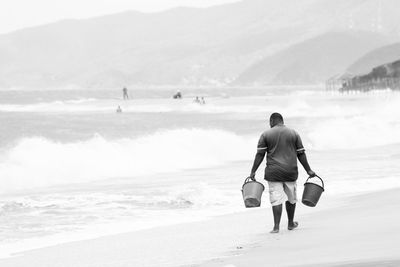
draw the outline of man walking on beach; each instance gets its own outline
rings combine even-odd
[[[278,233],[282,211],[282,204],[287,199],[285,203],[288,219],[288,229],[293,231],[299,224],[294,221],[294,217],[297,199],[296,188],[296,181],[298,177],[297,158],[311,178],[316,175],[311,169],[308,163],[303,145],[300,137],[296,131],[285,126],[282,115],[278,113],[273,113],[270,117],[270,129],[264,132],[261,136],[258,143],[257,150],[250,176],[255,181],[255,174],[265,155],[267,152],[267,165],[265,169],[265,174],[264,179],[268,181],[270,201],[272,205],[274,220],[274,227],[271,233]]]

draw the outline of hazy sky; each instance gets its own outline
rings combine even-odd
[[[0,0],[0,33],[3,33],[26,27],[34,26],[68,18],[84,18],[130,10],[137,10],[147,12],[154,12],[178,6],[190,6],[203,7],[230,2],[234,2],[239,0]]]

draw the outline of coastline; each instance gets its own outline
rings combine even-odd
[[[299,204],[297,215],[300,225],[299,229],[290,232],[285,229],[286,219],[284,213],[281,225],[281,233],[274,235],[268,233],[272,225],[272,217],[269,205],[265,199],[261,208],[245,210],[242,212],[214,217],[208,220],[155,228],[141,231],[114,235],[88,240],[72,242],[16,254],[12,257],[0,260],[1,267],[19,266],[73,266],[77,267],[96,266],[203,266],[207,267],[226,266],[308,266],[312,265],[337,266],[341,264],[354,264],[365,262],[391,263],[400,259],[397,244],[400,239],[400,234],[394,230],[400,217],[392,211],[399,209],[400,188],[348,197],[336,201],[332,198],[323,199],[316,208],[310,209]],[[391,266],[378,264],[373,266]]]
[[[346,198],[347,204],[323,210],[300,217],[300,227],[292,232],[284,231],[277,235],[266,235],[258,237],[257,247],[247,251],[237,256],[233,255],[224,259],[217,259],[198,265],[204,267],[227,266],[231,267],[258,266],[391,266],[399,266],[400,256],[398,245],[400,234],[396,229],[400,218],[396,211],[400,208],[400,189],[373,192]]]

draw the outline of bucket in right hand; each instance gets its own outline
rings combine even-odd
[[[322,179],[318,176],[315,176],[321,181],[321,185],[315,183],[308,180],[315,177],[309,177],[304,185],[304,189],[302,199],[302,203],[306,205],[306,206],[315,207],[319,200],[321,195],[324,190],[324,183]]]

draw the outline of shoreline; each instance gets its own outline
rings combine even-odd
[[[297,215],[300,225],[299,229],[290,232],[285,229],[286,215],[282,214],[281,233],[272,236],[269,231],[272,226],[272,216],[269,205],[265,199],[261,208],[245,210],[241,212],[214,217],[209,220],[179,224],[73,242],[17,253],[10,258],[0,259],[1,267],[16,266],[74,266],[78,267],[95,266],[201,266],[209,267],[224,266],[263,266],[267,263],[271,266],[305,266],[316,264],[331,266],[330,263],[343,262],[347,263],[367,261],[400,260],[396,248],[400,235],[391,229],[396,226],[396,219],[389,221],[394,209],[399,208],[400,188],[391,190],[375,192],[349,197],[336,201],[332,198],[322,199],[316,208],[306,208],[299,203]],[[386,220],[382,234],[375,232],[378,215]],[[384,206],[379,209],[374,209],[374,203],[379,203]],[[343,215],[348,220],[347,227],[344,227]],[[357,219],[363,219],[363,224],[358,224]],[[312,249],[312,255],[305,257]],[[389,233],[392,241],[388,240]]]
[[[400,240],[400,233],[396,230],[400,216],[395,213],[400,207],[400,189],[391,189],[391,190],[372,192],[361,195],[351,196],[346,199],[349,204],[322,210],[312,214],[307,214],[301,218],[299,228],[291,232],[286,231],[275,235],[266,235],[258,237],[256,248],[244,252],[239,255],[232,255],[224,259],[220,258],[201,263],[195,266],[210,267],[219,266],[223,267],[268,266],[343,266],[398,266],[400,259],[398,244]]]

